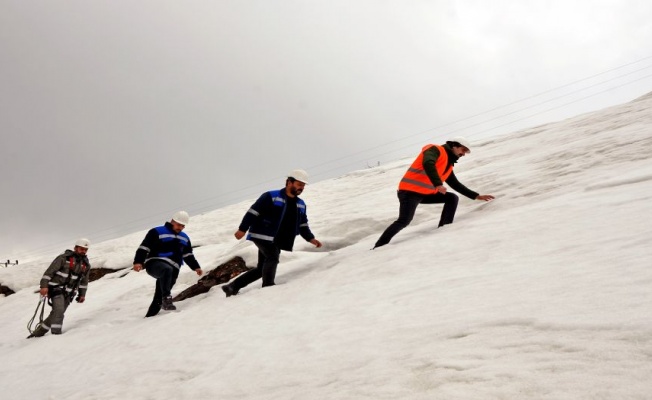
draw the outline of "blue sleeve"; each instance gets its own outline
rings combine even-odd
[[[158,234],[156,229],[151,229],[146,236],[137,250],[135,256],[134,260],[134,264],[144,264],[145,260],[151,251],[152,248],[157,244],[158,238]]]
[[[311,231],[308,224],[307,211],[307,205],[306,208],[306,212],[304,213],[299,213],[300,215],[299,226],[299,232],[302,237],[308,242],[316,237],[314,235]]]
[[[268,213],[269,208],[273,206],[271,195],[269,192],[264,192],[257,200],[249,209],[245,214],[238,228],[240,231],[247,232],[251,226],[260,216]]]
[[[185,246],[183,256],[182,256],[184,261],[192,270],[196,270],[201,268],[198,262],[195,258],[194,256],[190,239],[188,239],[188,244]]]

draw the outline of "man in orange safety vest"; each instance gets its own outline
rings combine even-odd
[[[419,204],[444,204],[439,223],[439,227],[453,222],[458,202],[458,196],[450,192],[443,185],[444,181],[457,192],[473,200],[489,201],[494,199],[494,195],[481,195],[469,189],[458,181],[453,171],[454,164],[462,157],[470,152],[470,143],[464,138],[459,137],[451,139],[442,145],[429,144],[423,147],[421,152],[406,172],[400,182],[397,194],[400,203],[399,216],[383,233],[376,243],[374,248],[387,244],[394,236],[411,222]]]

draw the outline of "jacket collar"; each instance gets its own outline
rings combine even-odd
[[[287,194],[285,186],[284,188],[280,190],[280,192],[281,196],[285,199],[290,199],[290,198]],[[297,201],[300,199],[298,198],[300,197],[296,196],[291,199],[295,199]]]
[[[77,261],[82,261],[88,264],[88,258],[86,255],[82,255],[77,253],[73,250],[67,249],[64,253],[64,255],[67,259],[71,257],[72,257]]]
[[[459,157],[455,155],[451,147],[447,144],[443,144],[442,146],[446,151],[448,156],[449,164],[454,164],[458,162],[459,158]]]

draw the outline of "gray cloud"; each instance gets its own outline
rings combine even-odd
[[[516,109],[536,102],[525,102],[484,116],[490,118],[513,112],[510,118],[524,120],[491,130],[505,121],[487,122],[470,116],[649,56],[652,40],[652,4],[642,1],[502,2],[466,1],[223,1],[211,2],[141,1],[125,2],[105,1],[29,2],[4,0],[0,14],[0,103],[3,203],[10,216],[3,218],[0,257],[13,257],[29,251],[59,251],[79,235],[101,240],[162,222],[179,207],[196,213],[257,195],[262,190],[282,185],[284,172],[296,167],[308,168],[320,180],[375,163],[412,155],[425,141],[440,140],[454,130],[477,137],[501,133],[630,100],[650,90],[650,78],[631,85],[613,75],[612,91],[531,118]],[[568,95],[545,106],[557,106],[580,97]],[[650,68],[628,78],[647,75]],[[652,59],[635,67],[650,67]],[[584,81],[585,88],[600,81]],[[572,92],[570,87],[554,95]]]

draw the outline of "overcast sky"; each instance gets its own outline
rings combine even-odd
[[[2,205],[0,260],[51,251],[53,257],[82,235],[96,242],[163,223],[178,209],[187,209],[192,215],[259,195],[262,191],[282,187],[287,170],[305,168],[314,182],[400,158],[415,156],[423,144],[462,134],[475,140],[625,102],[652,91],[652,1],[628,1],[359,1],[355,0],[145,1],[44,1],[0,0],[0,129]]]

